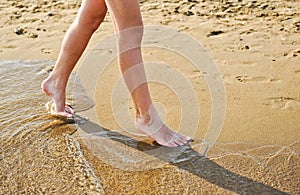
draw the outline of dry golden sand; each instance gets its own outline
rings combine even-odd
[[[145,25],[165,25],[192,36],[208,49],[215,61],[224,79],[227,97],[227,111],[224,125],[216,147],[210,153],[211,158],[203,158],[193,151],[188,152],[193,157],[183,163],[168,164],[149,171],[125,171],[105,162],[104,157],[100,157],[90,150],[85,143],[81,142],[85,157],[91,165],[104,188],[106,194],[212,194],[258,194],[263,192],[271,194],[281,193],[300,194],[300,176],[299,161],[300,148],[299,141],[300,125],[299,121],[300,107],[300,66],[299,62],[300,52],[300,3],[296,1],[255,1],[251,0],[215,1],[140,1]],[[35,59],[56,60],[64,33],[76,15],[80,2],[72,0],[62,1],[38,0],[10,1],[1,0],[0,47],[0,60],[27,59]],[[181,70],[192,81],[204,113],[211,111],[208,90],[201,75],[188,66],[186,60],[175,54],[164,51],[144,49],[145,60],[162,60]],[[98,84],[95,108],[102,126],[108,129],[114,129],[118,127],[113,117],[110,104],[111,96],[111,86],[119,76],[117,64],[113,61]],[[164,86],[152,85],[151,90],[154,99],[163,103],[168,110],[167,123],[175,129],[178,125],[178,119],[176,99]],[[113,30],[109,15],[93,37],[86,54],[101,40],[112,35]],[[200,126],[197,132],[197,138],[202,138],[209,121],[209,116],[202,113]],[[59,167],[66,163],[72,166],[70,159],[66,158],[54,165]],[[14,32],[16,28],[25,30],[21,36]],[[61,149],[59,157],[69,152]],[[34,176],[33,180],[24,186],[34,186]],[[171,94],[166,98],[160,91]],[[20,165],[28,163],[20,158]],[[14,174],[21,175],[14,169],[10,169]],[[66,143],[57,141],[58,147]],[[100,83],[108,83],[113,83],[107,86]],[[20,175],[17,181],[23,182]],[[17,190],[8,185],[14,192]],[[7,149],[13,154],[13,149]],[[71,172],[64,175],[70,176]]]

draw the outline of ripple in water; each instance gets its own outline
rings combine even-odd
[[[0,194],[19,194],[24,193],[28,194],[47,193],[66,194],[91,193],[95,192],[100,193],[104,191],[99,180],[95,175],[93,170],[83,156],[82,151],[77,141],[72,135],[76,129],[75,124],[67,124],[60,120],[56,120],[50,116],[45,109],[44,105],[48,101],[48,97],[44,95],[40,87],[42,80],[46,78],[54,62],[50,61],[0,61],[0,116],[0,190]],[[78,109],[85,109],[87,105],[82,104]]]

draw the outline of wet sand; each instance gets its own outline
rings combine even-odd
[[[90,165],[85,158],[78,142],[72,135],[76,130],[75,124],[68,124],[60,120],[55,119],[46,111],[45,104],[49,99],[45,97],[40,89],[40,82],[47,77],[50,65],[53,65],[53,61],[34,61],[0,61],[1,79],[1,117],[0,146],[1,150],[0,157],[0,170],[1,174],[0,185],[0,194],[35,194],[42,193],[75,194],[103,192],[103,188],[99,180]]]
[[[80,194],[84,193],[121,194],[243,194],[299,194],[300,178],[299,159],[300,149],[299,130],[300,98],[299,94],[300,76],[299,60],[300,52],[299,33],[300,3],[296,1],[232,1],[225,3],[214,1],[193,2],[171,1],[167,2],[141,1],[144,23],[148,25],[165,25],[192,36],[204,46],[212,56],[220,71],[225,85],[227,101],[225,122],[217,143],[204,158],[199,151],[200,140],[204,137],[210,118],[211,106],[209,92],[202,74],[185,59],[173,52],[158,49],[144,48],[143,53],[146,62],[155,61],[164,62],[181,71],[192,84],[201,108],[200,123],[195,135],[195,142],[187,146],[175,149],[168,149],[152,144],[150,139],[129,134],[121,130],[114,117],[111,104],[113,87],[119,75],[116,61],[112,61],[107,67],[96,85],[95,96],[90,96],[94,101],[95,105],[92,110],[79,112],[91,107],[91,102],[84,94],[91,90],[81,91],[79,86],[69,88],[69,94],[80,95],[72,98],[76,110],[80,116],[90,119],[78,118],[77,124],[67,124],[49,117],[43,106],[48,100],[39,89],[39,84],[51,69],[52,61],[19,61],[1,62],[1,149],[0,164],[1,174],[0,193],[57,193]],[[1,36],[0,60],[30,59],[55,60],[65,31],[73,19],[80,4],[80,1],[37,1],[26,0],[21,2],[1,2]],[[162,104],[166,110],[166,123],[175,129],[178,129],[180,118],[179,112],[180,108],[176,95],[165,86],[151,82],[150,87],[155,102]],[[109,15],[93,38],[85,54],[78,65],[77,70],[84,66],[95,66],[94,59],[87,59],[88,54],[100,52],[94,46],[114,32]],[[90,69],[85,69],[83,74],[92,74]],[[90,117],[91,111],[97,113]],[[26,67],[24,63],[34,68]]]

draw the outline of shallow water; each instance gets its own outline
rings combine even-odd
[[[49,61],[1,61],[0,66],[1,75],[0,84],[1,88],[0,93],[0,111],[1,115],[0,122],[0,178],[0,194],[39,193],[56,193],[60,194],[65,193],[70,194],[88,192],[101,192],[102,188],[101,183],[85,158],[78,142],[72,135],[76,129],[75,124],[67,124],[62,121],[54,119],[47,113],[44,105],[49,100],[43,94],[40,88],[40,83],[46,76],[53,62]]]
[[[197,140],[189,146],[179,147],[175,149],[162,147],[151,143],[143,138],[130,135],[118,130],[107,130],[83,117],[77,114],[76,119],[77,124],[68,124],[60,120],[52,118],[45,109],[45,105],[49,100],[40,89],[40,83],[50,73],[53,61],[1,61],[0,66],[0,117],[0,194],[38,193],[79,194],[85,193],[90,194],[147,194],[151,193],[196,194],[218,193],[223,194],[282,194],[286,193],[295,194],[300,194],[300,141],[286,146],[249,144],[245,143],[219,143],[204,157],[198,152],[201,139]],[[67,101],[79,112],[93,107],[93,101],[85,95],[85,91],[77,77],[73,75],[68,90],[68,96]],[[76,131],[79,124],[81,131]]]

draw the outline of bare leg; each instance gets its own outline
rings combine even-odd
[[[115,29],[118,37],[119,61],[120,69],[127,86],[131,93],[131,96],[135,105],[136,111],[136,125],[137,129],[150,136],[160,144],[166,146],[173,147],[186,144],[188,142],[189,138],[177,133],[172,130],[162,122],[154,107],[152,105],[152,101],[149,92],[144,69],[141,51],[141,43],[143,32],[143,24],[139,7],[139,0],[106,0],[106,3],[111,14],[115,25]]]
[[[55,104],[55,111],[57,115],[64,117],[72,117],[72,110],[65,106],[65,91],[69,77],[72,71],[83,52],[87,45],[92,35],[97,29],[103,20],[107,12],[107,8],[104,0],[83,0],[81,7],[75,20],[69,28],[65,36],[63,41],[61,50],[55,65],[54,69],[49,77],[45,80],[43,82],[41,86],[45,93],[50,97],[51,97]]]

